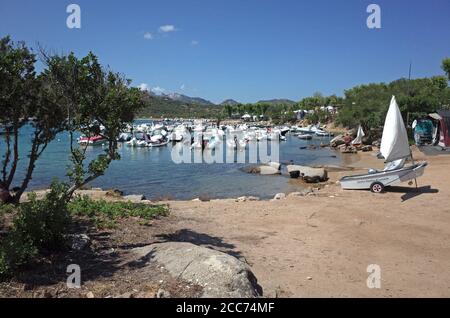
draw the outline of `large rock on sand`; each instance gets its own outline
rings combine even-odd
[[[133,203],[142,203],[142,201],[146,199],[144,195],[128,195],[123,197],[123,198],[125,201],[129,201]]]
[[[273,175],[280,174],[281,172],[280,170],[272,166],[267,166],[263,165],[259,167],[261,176],[262,175]]]
[[[260,288],[254,275],[246,264],[232,256],[221,252],[189,243],[177,242],[169,242],[167,243],[155,244],[139,248],[136,248],[131,251],[139,258],[134,262],[141,263],[143,261],[147,264],[154,262],[162,266],[168,271],[171,276],[192,282],[203,287],[203,291],[202,298],[253,298],[261,295]]]
[[[249,166],[242,168],[242,171],[249,173],[265,175],[274,175],[279,174],[282,172],[279,170],[280,169],[273,166],[267,165],[262,165],[258,166]]]
[[[269,162],[267,165],[276,169],[276,170],[280,170],[281,166],[281,164],[277,162]]]
[[[288,173],[299,171],[302,177],[306,181],[311,180],[315,182],[323,182],[327,180],[328,179],[327,172],[324,168],[313,168],[305,166],[295,165],[288,165],[287,168]]]
[[[339,135],[337,136],[330,141],[330,147],[335,148],[341,145],[345,144],[344,137],[343,135]]]

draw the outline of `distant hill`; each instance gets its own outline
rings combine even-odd
[[[219,104],[222,106],[235,106],[240,104],[240,103],[232,99],[228,99]]]
[[[261,103],[273,105],[292,105],[296,104],[296,102],[288,99],[273,99],[269,100],[262,100],[257,102],[257,103]]]
[[[190,104],[203,105],[211,106],[215,104],[210,101],[207,100],[199,97],[190,97],[182,94],[176,93],[172,93],[163,95],[173,100]]]
[[[202,104],[194,102],[198,99],[190,99],[191,102],[186,102],[182,100],[173,99],[166,95],[157,95],[146,92],[142,92],[142,98],[146,106],[137,115],[137,117],[166,118],[216,118],[222,110],[222,107],[212,104],[205,104],[203,101]]]

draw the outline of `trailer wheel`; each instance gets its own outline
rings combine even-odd
[[[381,182],[375,182],[370,186],[371,192],[376,193],[381,193],[383,192],[385,187],[384,186]]]

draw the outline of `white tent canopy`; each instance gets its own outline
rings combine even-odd
[[[387,162],[391,162],[400,159],[406,158],[410,156],[410,151],[407,133],[403,120],[402,116],[396,101],[395,96],[393,96],[391,102],[386,118],[383,133],[380,150],[381,153]]]

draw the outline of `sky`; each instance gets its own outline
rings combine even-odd
[[[442,59],[450,56],[450,0],[309,0],[130,0],[126,1],[86,0],[10,0],[0,0],[0,37],[10,34],[14,41],[25,41],[30,47],[37,47],[38,43],[48,50],[59,53],[75,52],[80,57],[91,51],[98,55],[101,62],[133,80],[133,85],[159,92],[173,92],[202,97],[217,103],[229,98],[242,102],[255,102],[263,99],[288,98],[296,101],[316,93],[343,95],[344,91],[356,85],[375,82],[388,82],[408,75],[410,61],[412,65],[412,78],[444,74],[440,67]],[[381,8],[381,29],[369,29],[367,25],[367,6],[373,3]],[[66,11],[68,4],[78,4],[81,10],[81,28],[68,29],[66,21],[69,15]]]

